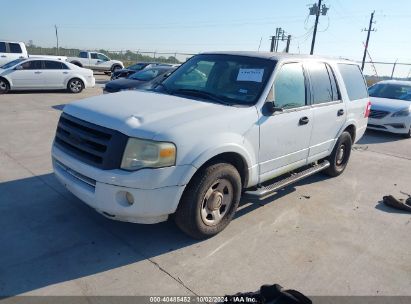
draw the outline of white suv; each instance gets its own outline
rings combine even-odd
[[[233,217],[242,195],[255,199],[264,199],[293,182],[320,171],[335,177],[343,172],[349,160],[352,144],[363,136],[367,123],[370,106],[366,85],[358,65],[351,61],[282,54],[247,52],[202,53],[191,58],[151,92],[133,91],[94,97],[67,105],[60,117],[52,150],[54,171],[59,180],[75,195],[102,214],[111,219],[140,223],[154,223],[166,220],[172,213],[178,226],[185,232],[195,238],[207,238],[224,229]]]

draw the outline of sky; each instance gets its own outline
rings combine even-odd
[[[68,1],[54,0],[0,0],[2,11],[0,22],[0,39],[27,42],[31,40],[37,45],[48,47],[56,44],[54,25],[58,26],[60,46],[73,48],[123,50],[194,53],[217,50],[237,50],[268,51],[270,46],[269,36],[274,35],[276,27],[281,27],[292,36],[290,51],[294,53],[309,53],[315,16],[308,16],[309,8],[316,0],[288,0],[284,1],[272,0],[170,0],[145,1],[133,0],[72,0]],[[322,2],[330,8],[326,16],[320,16],[320,20],[315,48],[315,54],[349,58],[355,60],[362,60],[366,33],[362,30],[368,27],[371,12],[375,10],[376,31],[371,33],[369,48],[371,58],[375,61],[403,62],[411,63],[411,1],[407,0],[386,1],[382,0],[327,0]],[[398,66],[407,73],[411,66]],[[285,48],[285,43],[280,43],[279,51]]]

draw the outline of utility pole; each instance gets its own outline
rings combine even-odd
[[[282,41],[286,40],[285,39],[285,31],[281,28],[279,28],[278,34],[276,40],[276,48],[275,50],[277,53],[278,49],[280,39]]]
[[[56,37],[57,48],[56,50],[58,56],[59,54],[59,43],[58,32],[58,28],[56,24],[55,27],[55,31]]]
[[[364,52],[361,69],[363,72],[365,63],[366,56],[368,49],[369,41],[370,37],[370,33],[377,30],[373,29],[372,28],[373,23],[375,23],[373,20],[375,11],[374,10],[371,14],[368,30],[366,29],[365,29],[362,31],[367,31],[367,35],[365,47]]]
[[[275,36],[271,36],[271,39],[270,52],[274,52],[276,50],[277,38],[278,34],[280,30],[280,28],[276,28],[276,32]]]
[[[287,38],[286,50],[284,51],[287,53],[289,53],[290,44],[291,40],[291,35],[288,35]]]
[[[316,17],[314,27],[313,36],[312,40],[311,47],[310,55],[313,55],[317,31],[320,13],[324,16],[326,15],[329,9],[330,8],[325,5],[322,5],[322,0],[318,0],[318,4],[313,4],[312,7],[309,8],[310,12],[310,15],[315,15]]]

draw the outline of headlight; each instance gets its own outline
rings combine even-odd
[[[158,168],[171,166],[175,165],[176,159],[176,147],[173,143],[163,142],[159,142],[148,140],[144,140],[136,138],[129,138],[123,156],[121,166],[122,169],[133,171],[143,168]]]
[[[411,111],[411,107],[409,108],[407,108],[394,113],[393,115],[392,113],[392,117],[404,117],[410,115]]]

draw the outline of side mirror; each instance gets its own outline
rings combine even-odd
[[[20,65],[19,65],[15,67],[14,70],[21,70],[24,68]]]
[[[271,114],[273,114],[277,112],[283,112],[284,109],[280,107],[276,107],[274,101],[269,101],[265,104],[267,104],[267,108]]]

